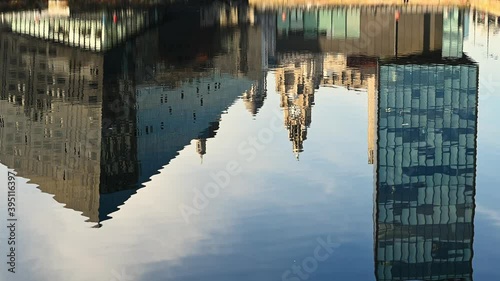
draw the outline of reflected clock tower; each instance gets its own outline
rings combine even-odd
[[[281,96],[280,106],[283,110],[284,116],[284,124],[288,131],[289,138],[293,146],[293,151],[297,159],[303,150],[303,143],[307,138],[307,129],[311,123],[312,106],[314,103],[314,91],[318,86],[316,77],[317,69],[321,69],[316,61],[315,57],[304,57],[305,55],[295,56],[295,62],[285,61],[282,67],[276,70],[277,84],[277,90]]]

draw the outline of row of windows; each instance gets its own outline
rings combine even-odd
[[[143,129],[145,130],[137,129],[135,133],[136,136],[140,136],[144,134],[146,134],[146,135],[154,133],[154,126],[151,125],[143,127],[145,128]],[[160,130],[164,130],[165,128],[165,124],[164,122],[160,122],[159,128]],[[197,119],[196,112],[193,112],[192,117],[193,122],[195,123]],[[171,110],[170,113],[171,115]]]
[[[72,96],[68,94],[72,92],[70,88],[67,92],[66,90],[60,88],[50,89],[45,89],[39,88],[35,90],[37,95],[44,95],[52,97],[80,97],[78,96]],[[10,84],[8,88],[9,91],[17,91],[18,93],[9,92],[8,95],[11,97],[17,96],[20,101],[25,100],[18,95],[24,95],[26,90],[25,84],[19,84],[16,90],[16,85]],[[98,96],[94,95],[90,95],[88,98],[88,102],[94,103],[98,101]],[[86,89],[94,90],[98,90],[97,85],[92,83],[93,87],[89,87]],[[82,90],[87,90],[84,88],[77,92],[82,92]],[[14,102],[13,97],[11,100],[9,101]],[[24,98],[29,98],[28,96]]]

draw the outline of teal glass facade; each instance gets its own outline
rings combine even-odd
[[[378,281],[387,280],[472,280],[474,197],[475,193],[478,72],[478,66],[465,58],[458,62],[419,64],[381,63],[379,68],[378,126],[375,220],[375,273]]]
[[[451,9],[444,12],[443,17],[443,40],[442,53],[443,57],[458,58],[462,57],[463,50],[464,32],[464,12],[460,10],[456,9]]]
[[[322,9],[309,11],[305,11],[296,9],[288,11],[283,11],[277,22],[277,29],[279,34],[286,36],[292,33],[303,33],[304,39],[316,39],[319,34],[328,38],[334,39],[357,38],[361,37],[361,10],[355,8],[351,9],[343,8],[334,8],[330,9]]]

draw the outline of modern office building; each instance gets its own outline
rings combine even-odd
[[[381,62],[379,68],[379,82],[377,130],[378,135],[376,156],[375,227],[375,273],[378,281],[403,280],[472,280],[473,233],[477,141],[478,66],[466,57],[455,60],[428,59],[428,63],[421,63],[427,58],[423,57],[416,60],[403,59]]]

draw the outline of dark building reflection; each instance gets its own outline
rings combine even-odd
[[[477,140],[478,65],[462,53],[463,37],[462,14],[456,11],[448,14],[445,20],[441,52],[379,61],[376,161],[375,236],[375,272],[377,280],[473,280],[472,271]]]
[[[250,94],[247,99],[253,114],[261,106],[265,97],[265,83],[261,55],[261,32],[257,27],[244,20],[238,28],[203,25],[199,10],[185,10],[181,17],[171,17],[169,22],[136,37],[122,46],[105,52],[95,53],[29,38],[2,31],[0,39],[0,83],[1,87],[0,112],[0,162],[18,171],[19,175],[29,179],[43,191],[54,195],[54,199],[88,217],[88,221],[99,223],[109,218],[109,214],[117,210],[145,182],[173,159],[187,145],[194,142],[200,156],[210,153],[206,149],[206,140],[215,137],[221,115],[240,96]],[[178,26],[183,26],[182,36],[174,36],[181,33]]]

